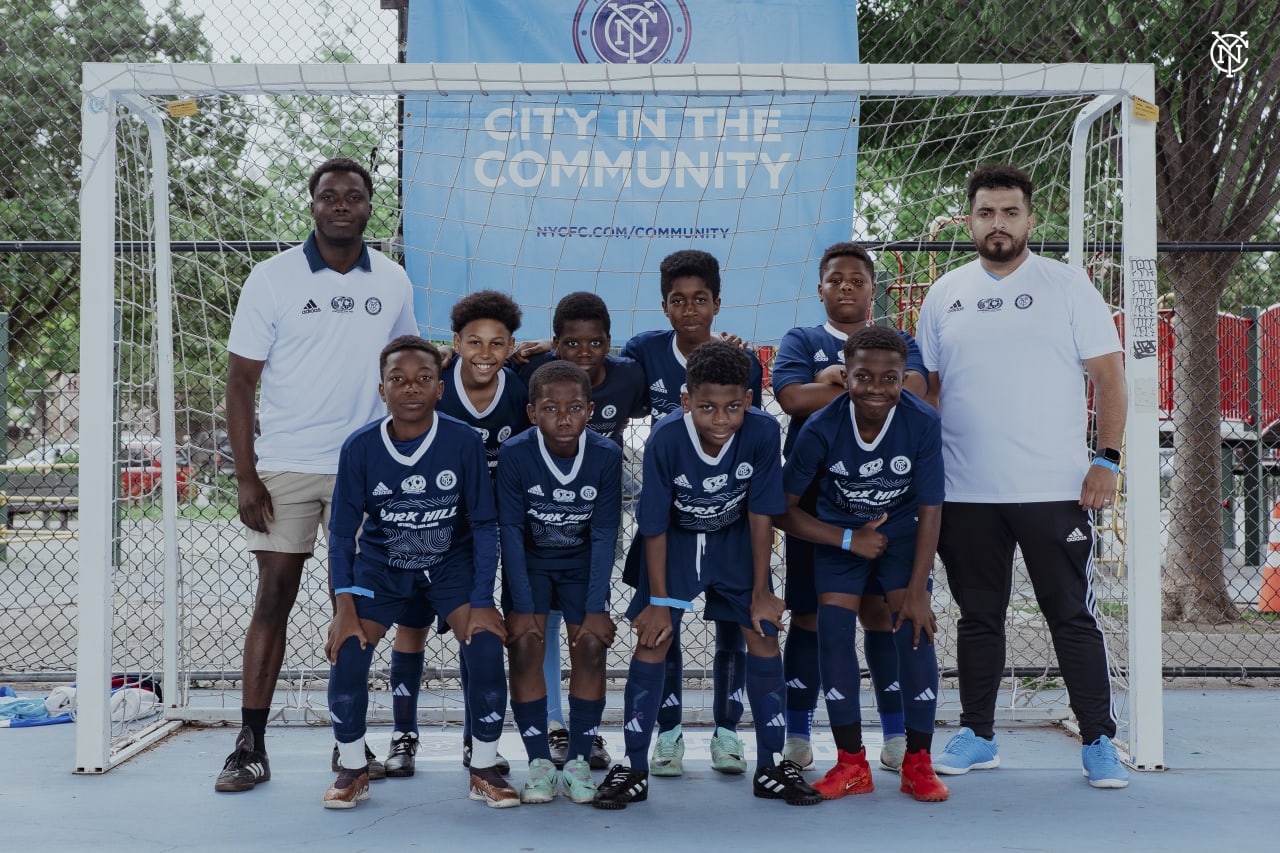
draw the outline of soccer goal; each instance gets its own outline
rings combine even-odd
[[[83,128],[81,392],[77,772],[103,772],[184,722],[238,722],[241,647],[254,596],[257,572],[243,546],[224,438],[225,343],[238,292],[252,264],[304,239],[308,231],[306,178],[325,157],[348,156],[368,165],[375,179],[375,213],[366,237],[406,264],[417,291],[417,318],[426,338],[448,339],[448,310],[460,294],[489,286],[509,291],[525,310],[521,338],[549,337],[551,310],[569,291],[596,290],[611,307],[615,347],[635,331],[662,327],[656,271],[661,257],[682,247],[710,250],[725,268],[719,325],[756,346],[765,363],[788,327],[821,324],[816,263],[826,244],[850,238],[867,244],[879,267],[878,317],[909,330],[931,281],[974,256],[962,220],[965,176],[980,162],[1013,162],[1031,171],[1037,183],[1035,249],[1085,268],[1116,312],[1126,344],[1130,397],[1124,490],[1116,510],[1100,516],[1094,590],[1109,638],[1122,743],[1136,767],[1160,767],[1162,748],[1155,328],[1154,77],[1151,67],[1124,65],[89,65],[84,66]],[[1070,717],[1049,638],[1025,578],[1019,574],[1008,621],[1009,652],[1001,719],[1059,721]],[[323,644],[330,612],[320,543],[294,610],[274,721],[326,723]],[[422,719],[440,724],[460,721],[454,642],[431,638]],[[108,698],[112,675],[151,675],[163,686],[163,715],[147,722],[112,721]],[[939,569],[934,586],[944,687],[954,676],[955,606]],[[697,619],[685,623],[685,678],[708,683],[715,642]],[[139,442],[158,449],[160,476],[142,486],[122,486],[123,448]],[[375,665],[373,718],[389,721],[385,651]],[[635,423],[629,449],[628,493],[636,489],[645,425]],[[621,629],[608,665],[616,677],[626,672],[631,638]],[[686,721],[711,720],[710,703],[687,685]],[[939,714],[955,719],[955,691],[947,690]],[[620,615],[630,593],[616,581],[613,608]],[[766,387],[766,409],[782,414]]]

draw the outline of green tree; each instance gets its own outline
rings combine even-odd
[[[1280,43],[1266,33],[1280,14],[1278,0],[1141,0],[1125,3],[1072,2],[1040,4],[1029,17],[1014,13],[1008,4],[970,0],[869,0],[861,6],[861,55],[864,62],[1152,62],[1157,72],[1157,102],[1162,112],[1156,143],[1158,227],[1161,240],[1245,242],[1270,231],[1280,202],[1280,114],[1273,97],[1280,82]],[[1163,607],[1165,618],[1214,623],[1236,618],[1237,611],[1227,587],[1218,531],[1222,484],[1219,457],[1220,393],[1216,312],[1240,258],[1221,254],[1180,253],[1161,256],[1160,273],[1167,280],[1175,303],[1175,475],[1171,505],[1172,517],[1163,578]],[[1218,70],[1209,59],[1214,33],[1249,32],[1248,64],[1232,77]]]

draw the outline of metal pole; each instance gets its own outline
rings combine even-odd
[[[1256,306],[1245,306],[1242,313],[1247,322],[1246,333],[1247,394],[1248,410],[1253,436],[1245,445],[1243,486],[1244,518],[1244,541],[1245,563],[1249,566],[1262,566],[1266,558],[1268,538],[1262,446],[1261,384],[1262,380],[1259,320],[1261,310]]]

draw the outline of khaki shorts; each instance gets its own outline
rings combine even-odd
[[[268,533],[263,533],[246,529],[246,549],[251,552],[258,551],[310,554],[315,550],[317,529],[321,529],[326,540],[336,475],[281,472],[262,472],[260,476],[271,497],[274,519],[268,523]]]

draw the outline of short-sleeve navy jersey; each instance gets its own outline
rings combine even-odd
[[[623,348],[621,355],[637,362],[643,367],[648,387],[650,413],[654,422],[666,415],[681,408],[680,395],[686,379],[687,361],[676,345],[674,330],[641,332],[632,337]],[[752,405],[758,408],[762,405],[761,389],[763,372],[758,359],[752,350],[746,349],[752,363],[749,384],[752,394]]]
[[[644,483],[638,510],[638,532],[646,537],[667,533],[667,579],[669,596],[690,601],[707,583],[722,580],[740,588],[750,588],[753,570],[748,513],[771,515],[783,512],[786,507],[781,475],[779,425],[775,419],[755,408],[747,409],[742,427],[713,458],[703,452],[690,416],[680,411],[666,416],[655,425],[646,444],[643,467]]]
[[[805,384],[813,382],[818,373],[834,364],[844,364],[843,348],[848,335],[828,323],[820,326],[793,328],[785,334],[776,353],[771,372],[772,384],[776,394],[789,384]],[[907,331],[897,330],[908,346],[906,370],[928,376],[918,344]],[[784,455],[790,456],[800,430],[808,416],[791,416],[784,445]]]
[[[580,438],[578,452],[572,460],[553,458],[540,431],[534,428],[508,441],[501,449],[496,485],[497,489],[504,572],[516,612],[532,612],[533,605],[526,567],[552,568],[590,563],[587,603],[587,612],[605,612],[621,514],[621,449],[607,438],[586,429]],[[569,462],[567,472],[561,465]]]
[[[340,452],[330,523],[331,536],[352,539],[360,532],[356,562],[395,571],[420,571],[432,574],[455,571],[475,572],[475,590],[471,602],[477,606],[492,607],[492,589],[497,566],[497,512],[482,445],[474,431],[459,421],[436,412],[431,429],[417,441],[395,442],[388,433],[389,417],[359,429],[348,438]],[[333,589],[349,587],[354,579],[334,575]]]
[[[604,362],[605,377],[602,383],[591,388],[591,399],[594,404],[594,410],[588,422],[588,428],[611,439],[621,447],[625,429],[630,419],[641,417],[648,412],[648,392],[644,369],[632,359],[607,355]],[[558,359],[558,355],[552,351],[535,357],[518,369],[518,375],[527,384],[537,368],[544,364]]]
[[[531,426],[527,410],[527,389],[516,373],[505,366],[497,377],[498,388],[488,408],[482,412],[476,409],[464,392],[459,374],[461,361],[455,358],[451,367],[446,370],[444,391],[436,409],[471,426],[482,438],[491,476],[493,476],[497,465],[499,446],[513,435],[520,433]]]
[[[915,530],[917,506],[943,504],[944,486],[940,418],[933,408],[905,390],[898,404],[892,409],[879,435],[871,442],[863,442],[854,425],[852,404],[846,392],[810,417],[802,429],[798,441],[784,468],[784,483],[788,494],[802,495],[815,478],[820,477],[816,515],[820,520],[843,527],[857,528],[887,512],[889,518],[878,530],[890,537],[906,535]]]

